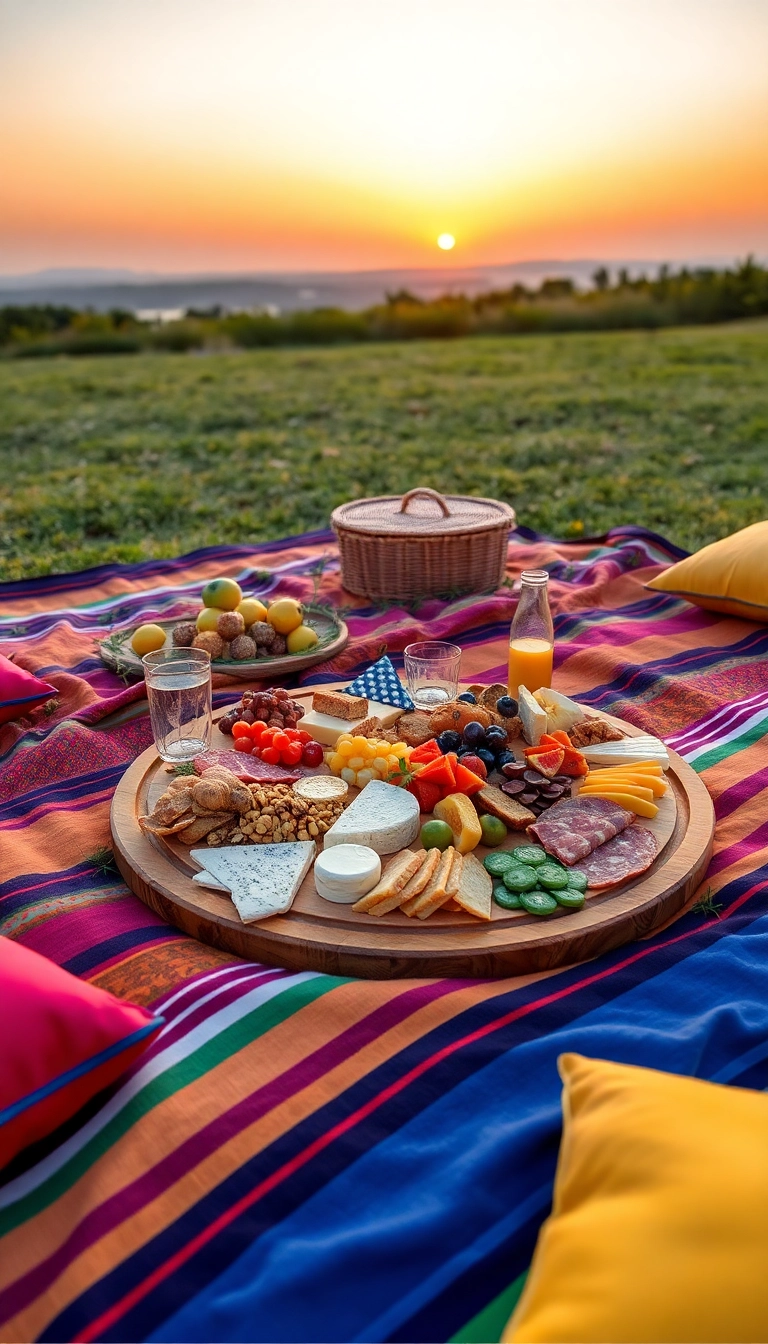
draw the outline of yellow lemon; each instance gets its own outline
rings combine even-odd
[[[216,632],[218,621],[221,615],[221,609],[215,607],[205,606],[199,613],[196,619],[196,625],[198,632],[211,631]]]
[[[243,595],[239,585],[234,580],[227,578],[220,578],[210,581],[204,588],[202,594],[203,607],[213,607],[223,610],[235,610],[243,600]]]
[[[265,621],[267,617],[267,608],[262,602],[255,598],[246,598],[240,603],[236,609],[243,618],[246,628],[258,621]]]
[[[291,598],[281,598],[272,603],[267,612],[267,620],[277,632],[285,636],[298,629],[302,624],[303,614],[301,604]]]
[[[289,654],[293,654],[305,651],[311,648],[318,643],[318,636],[316,632],[308,626],[302,624],[288,634],[287,639],[287,650]]]
[[[131,645],[135,653],[140,656],[160,649],[166,644],[166,632],[159,625],[152,623],[140,625],[134,633],[131,640]]]

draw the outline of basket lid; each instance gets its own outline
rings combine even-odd
[[[515,520],[514,510],[505,503],[487,498],[456,495],[444,496],[427,487],[418,487],[400,496],[371,497],[339,505],[330,516],[333,527],[370,535],[407,535],[415,537],[498,529],[502,526],[513,527]]]

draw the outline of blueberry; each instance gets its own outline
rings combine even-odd
[[[457,698],[459,701],[471,704],[476,704],[477,702],[475,695],[471,692],[468,691],[460,694]]]
[[[457,731],[448,729],[439,734],[436,740],[441,752],[445,754],[458,751],[462,744],[461,734]]]
[[[518,702],[512,697],[508,695],[499,698],[496,704],[496,712],[505,718],[514,717],[518,712]]]
[[[474,754],[483,762],[489,772],[495,768],[496,763],[494,755],[491,751],[485,748],[478,748]]]
[[[497,754],[496,761],[497,767],[503,771],[503,767],[515,763],[515,759],[514,752],[506,748]]]
[[[507,737],[507,732],[502,726],[493,724],[486,731],[486,736],[489,744],[493,741],[506,743]]]
[[[486,741],[485,729],[478,721],[470,721],[465,727],[463,733],[463,741],[468,746],[474,748],[485,745]]]

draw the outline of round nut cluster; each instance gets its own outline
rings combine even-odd
[[[290,785],[279,784],[270,786],[250,785],[253,800],[253,807],[240,817],[233,827],[211,832],[207,838],[207,845],[250,843],[269,844],[316,839],[325,834],[340,816],[344,806],[343,799],[334,799],[318,802],[310,802],[296,794]]]
[[[197,628],[195,622],[190,621],[183,622],[174,627],[172,634],[172,641],[175,647],[191,647],[197,635]]]
[[[229,648],[229,656],[236,661],[245,661],[255,658],[256,652],[256,647],[252,639],[243,633],[232,639]]]
[[[192,647],[204,649],[208,651],[212,660],[220,659],[224,651],[224,643],[220,636],[214,631],[206,631],[197,634],[192,643]]]
[[[284,655],[287,651],[287,640],[275,630],[272,625],[265,621],[257,621],[250,626],[247,632],[248,636],[253,640],[256,646],[256,658],[271,658]]]
[[[217,622],[216,631],[223,641],[232,641],[244,633],[245,623],[241,614],[237,611],[226,611],[220,615]]]

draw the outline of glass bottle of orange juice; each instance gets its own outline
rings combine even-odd
[[[516,699],[521,684],[531,691],[550,687],[552,675],[554,632],[548,600],[548,572],[541,570],[522,571],[519,602],[510,629],[509,662],[509,694]]]

